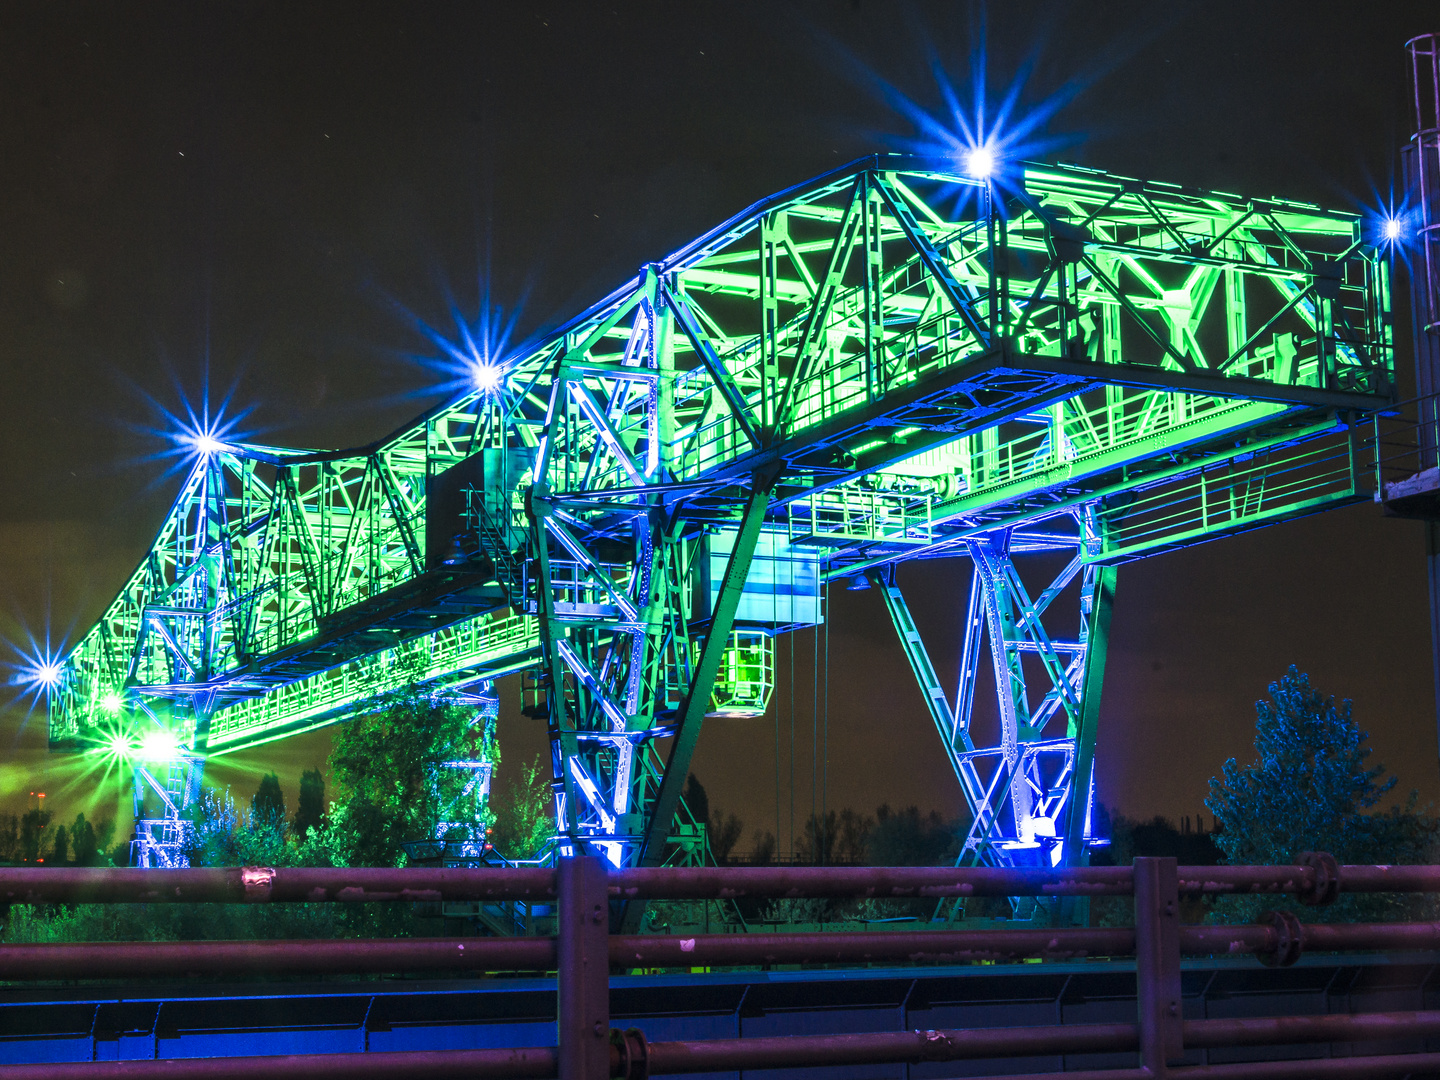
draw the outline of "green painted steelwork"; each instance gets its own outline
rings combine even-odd
[[[200,755],[233,751],[343,718],[358,702],[407,678],[457,685],[519,669],[544,672],[533,711],[550,724],[563,831],[574,841],[615,836],[606,852],[622,862],[665,829],[651,819],[667,780],[662,742],[712,695],[692,678],[701,656],[723,674],[770,670],[740,657],[711,664],[709,613],[690,608],[705,532],[736,528],[756,475],[774,478],[764,510],[770,525],[823,559],[826,578],[851,578],[907,560],[949,554],[991,560],[987,581],[1005,580],[1012,554],[1069,547],[1086,567],[1125,561],[1365,497],[1353,422],[1391,400],[1393,376],[1386,261],[1362,243],[1358,217],[1303,204],[1130,180],[1083,168],[1030,165],[1003,186],[906,158],[869,158],[761,202],[641,274],[584,314],[477,378],[477,389],[367,448],[325,453],[226,443],[199,458],[150,552],[99,622],[70,653],[50,708],[52,746],[86,745],[117,718],[153,717]],[[1049,673],[1074,727],[1080,708],[1080,674],[1062,664]],[[750,685],[715,695],[764,700]]]

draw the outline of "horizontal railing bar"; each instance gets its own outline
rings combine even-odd
[[[1131,867],[1078,868],[1059,870],[1023,870],[1000,868],[826,866],[822,867],[708,867],[634,868],[611,873],[611,896],[621,899],[735,899],[752,897],[901,898],[907,897],[1030,896],[1061,895],[1130,895],[1133,889]]]
[[[876,1032],[844,1035],[788,1036],[650,1043],[646,1050],[650,1075],[765,1068],[860,1064],[917,1063],[1016,1056],[1135,1051],[1140,1043],[1137,1023]],[[555,1047],[535,1047],[500,1050],[397,1052],[0,1065],[0,1080],[296,1080],[302,1077],[365,1080],[404,1080],[423,1075],[429,1080],[469,1077],[547,1078],[556,1076],[558,1063]],[[1383,1013],[1196,1020],[1183,1023],[1184,1044],[1191,1049],[1408,1039],[1440,1034],[1440,1010]],[[1300,1080],[1306,1077],[1380,1077],[1440,1070],[1440,1054],[1428,1053],[1171,1067],[1165,1073],[1202,1080]],[[1149,1075],[1142,1069],[1110,1069],[1033,1075],[1056,1079],[1077,1077],[1141,1080]],[[611,1049],[611,1074],[620,1075],[619,1050]]]
[[[496,971],[554,971],[556,966],[556,939],[548,937],[376,939],[372,940],[180,941],[0,945],[0,980],[104,979],[226,974],[280,975],[301,973],[352,974],[427,970]]]
[[[203,868],[184,869],[0,867],[0,903],[218,902],[551,901],[555,896],[555,870],[548,868]],[[937,867],[776,867],[633,868],[611,872],[608,879],[611,899],[701,899],[759,897],[877,898],[998,896],[1132,895],[1132,869],[1126,866],[1043,870]],[[1178,867],[1180,895],[1305,893],[1314,887],[1316,870],[1302,866]],[[1440,866],[1346,866],[1339,867],[1339,888],[1345,892],[1440,892]]]
[[[373,973],[411,971],[554,971],[558,960],[555,937],[495,938],[450,938],[80,943],[0,945],[0,980],[95,979],[165,977],[205,974]],[[658,935],[610,936],[609,963],[615,968],[759,965],[786,963],[847,964],[889,961],[956,963],[1033,958],[1121,957],[1135,954],[1135,930],[1119,928],[825,932],[806,934],[757,933],[684,936]],[[1440,949],[1440,921],[1397,924],[1311,924],[1299,928],[1302,950],[1336,952],[1365,949],[1404,950]],[[1181,926],[1178,939],[1182,954],[1201,956],[1273,952],[1281,933],[1271,925]]]
[[[528,900],[549,902],[556,896],[554,868],[491,868],[477,869],[425,868],[181,868],[0,868],[0,903],[99,903],[218,902],[223,903],[408,901],[412,902]]]
[[[0,1065],[0,1080],[418,1080],[473,1080],[480,1077],[496,1080],[539,1080],[558,1076],[558,1055],[556,1047],[449,1051],[415,1051],[115,1061],[51,1062],[40,1064]]]

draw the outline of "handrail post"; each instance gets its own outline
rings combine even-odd
[[[557,1037],[560,1080],[607,1080],[610,1073],[609,967],[608,946],[609,905],[606,864],[596,856],[563,857],[557,861],[557,899],[558,943],[557,968]]]
[[[1183,1054],[1183,1023],[1180,972],[1178,878],[1176,858],[1136,857],[1133,868],[1136,937],[1137,1001],[1141,1064],[1153,1077],[1164,1077],[1167,1065],[1178,1064]]]

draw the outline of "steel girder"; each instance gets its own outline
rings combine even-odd
[[[106,726],[148,716],[176,729],[196,753],[234,750],[342,718],[355,704],[405,679],[456,684],[527,669],[545,684],[530,705],[552,725],[561,831],[574,840],[605,835],[613,858],[653,858],[675,796],[658,743],[693,743],[729,599],[697,612],[689,606],[704,534],[765,526],[819,552],[832,579],[944,553],[971,555],[1004,608],[1010,555],[1069,521],[1087,522],[1079,574],[1093,586],[1103,566],[1363,498],[1352,420],[1390,400],[1393,377],[1385,261],[1363,243],[1357,217],[1283,200],[1252,200],[1070,167],[1027,166],[1003,188],[908,158],[867,159],[758,203],[640,275],[581,316],[503,360],[501,377],[368,447],[329,453],[228,443],[200,456],[150,553],[94,629],[71,652],[50,706],[53,745],[93,742]],[[1049,816],[1015,795],[1032,746],[1015,696],[1016,751],[1005,787],[1027,821]],[[1048,708],[1085,727],[1072,652]],[[771,634],[795,623],[763,622],[741,628]],[[999,850],[993,828],[975,849]]]
[[[871,569],[868,576],[881,593],[966,800],[971,822],[959,857],[965,865],[1084,865],[1091,833],[1095,733],[1116,569],[1085,559],[1085,550],[1098,547],[1093,515],[1074,514],[1074,531],[1016,534],[1006,530],[972,539],[967,546],[973,570],[964,618],[957,688],[953,702],[938,676],[892,571]],[[982,657],[989,645],[998,724],[990,738],[977,738],[972,722]],[[1032,596],[1015,566],[1018,554],[1055,556],[1058,551],[1072,556],[1043,590]],[[1078,602],[1078,616],[1062,615],[1063,627],[1056,627],[1057,600],[1070,592]]]

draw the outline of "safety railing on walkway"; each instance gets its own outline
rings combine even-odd
[[[767,1068],[936,1062],[1104,1052],[1135,1053],[1134,1068],[1072,1071],[1049,1075],[1088,1080],[1299,1080],[1440,1073],[1440,1052],[1400,1052],[1210,1065],[1181,1065],[1187,1051],[1312,1043],[1405,1045],[1399,1041],[1440,1037],[1440,1010],[1185,1021],[1181,1006],[1181,957],[1250,954],[1271,965],[1293,964],[1304,951],[1440,949],[1440,922],[1310,925],[1283,911],[1254,926],[1181,926],[1180,898],[1239,894],[1290,895],[1310,905],[1326,905],[1342,893],[1440,893],[1440,866],[1338,866],[1328,854],[1309,854],[1294,866],[1178,867],[1173,859],[1138,858],[1133,867],[1033,871],[984,868],[682,868],[609,871],[600,858],[573,858],[544,869],[0,869],[0,903],[256,903],[413,901],[532,901],[556,905],[556,937],[0,945],[0,981],[236,974],[541,971],[557,973],[557,1045],[503,1049],[0,1065],[0,1080],[98,1080],[341,1077],[347,1079],[497,1077],[579,1080]],[[609,1006],[610,969],[813,963],[945,962],[1135,956],[1138,1008],[1135,1022],[653,1042],[637,1029],[612,1029]],[[808,934],[612,935],[609,930],[616,905],[641,900],[804,897],[946,898],[1019,895],[1041,897],[1132,896],[1135,927]]]

